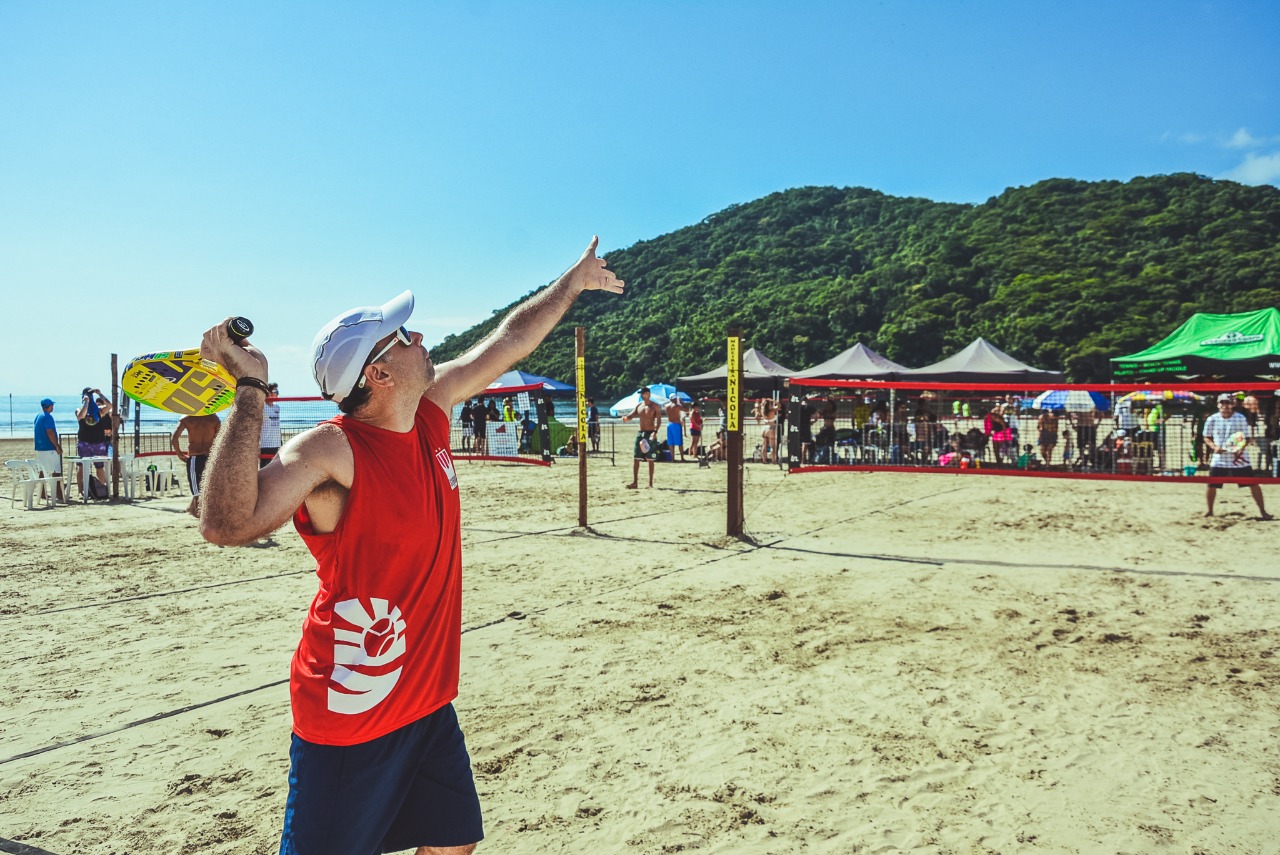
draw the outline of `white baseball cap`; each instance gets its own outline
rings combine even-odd
[[[412,292],[407,290],[381,306],[357,307],[341,314],[326,324],[317,334],[312,345],[313,373],[323,396],[340,403],[355,387],[365,363],[377,342],[407,322],[413,311],[414,299]]]

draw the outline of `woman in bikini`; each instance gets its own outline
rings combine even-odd
[[[777,413],[772,400],[765,400],[761,411],[764,427],[762,433],[762,463],[776,463],[778,459],[776,436]]]
[[[1040,452],[1046,466],[1051,465],[1053,451],[1057,444],[1059,430],[1057,413],[1050,410],[1045,410],[1040,417],[1038,422],[1039,436],[1039,446]]]

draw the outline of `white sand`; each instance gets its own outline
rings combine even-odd
[[[655,490],[623,491],[631,468],[592,462],[592,533],[576,532],[576,463],[546,468],[461,463],[466,561],[462,694],[457,702],[482,793],[490,853],[823,852],[1267,853],[1280,851],[1280,672],[1274,654],[1280,643],[1280,525],[1257,522],[1247,491],[1224,488],[1216,520],[1203,520],[1203,489],[1181,485],[1071,482],[959,475],[784,475],[770,467],[749,467],[746,505],[751,544],[725,539],[724,466],[660,465]],[[0,837],[56,853],[275,853],[286,788],[288,729],[287,665],[314,585],[309,557],[290,527],[259,548],[219,549],[203,543],[178,498],[0,513],[0,629],[8,643],[0,708]],[[246,694],[134,727],[127,724],[239,692]],[[4,758],[85,736],[94,738],[11,762]]]

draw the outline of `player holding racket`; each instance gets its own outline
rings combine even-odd
[[[1217,400],[1218,412],[1209,416],[1204,423],[1202,434],[1206,450],[1212,453],[1210,464],[1210,478],[1240,476],[1253,474],[1244,453],[1248,440],[1249,427],[1245,416],[1235,412],[1235,397],[1228,393],[1221,393]],[[1247,485],[1263,520],[1269,520],[1273,517],[1266,511],[1260,485],[1253,483]],[[1213,516],[1216,495],[1223,482],[1210,480],[1206,488],[1207,517]],[[1247,486],[1240,482],[1239,487]]]
[[[475,395],[537,346],[585,289],[621,293],[624,286],[595,255],[596,238],[566,274],[513,309],[493,333],[461,357],[436,367],[419,334],[405,328],[415,302],[407,291],[383,305],[353,309],[326,323],[313,342],[313,369],[322,394],[338,403],[342,414],[290,440],[266,467],[258,469],[258,447],[268,371],[266,357],[248,342],[234,343],[222,322],[205,332],[201,354],[227,367],[237,379],[235,399],[206,467],[200,529],[206,540],[224,545],[247,544],[278,529],[290,518],[317,560],[321,586],[309,610],[291,668],[292,734],[290,785],[280,852],[292,855],[368,853],[418,848],[418,853],[469,854],[484,834],[466,748],[451,702],[457,695],[461,623],[460,595],[461,549],[457,480],[449,452],[449,413],[454,404]]]

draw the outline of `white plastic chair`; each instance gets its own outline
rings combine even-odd
[[[185,482],[185,470],[177,457],[149,455],[138,460],[138,465],[143,478],[143,483],[150,495],[170,496],[176,488],[180,490]]]
[[[149,497],[165,495],[171,490],[173,481],[170,458],[153,455],[147,455],[134,458],[134,467],[137,479],[135,488],[139,494],[144,494]]]
[[[53,508],[56,504],[57,489],[62,477],[50,474],[42,474],[42,468],[39,460],[27,459],[26,462],[30,468],[30,472],[33,478],[45,484],[41,491],[46,494],[45,498],[48,506]],[[68,493],[64,492],[62,496],[67,497]],[[68,502],[64,499],[64,505]]]
[[[187,495],[187,464],[176,457],[169,457],[168,462],[168,481],[167,492],[171,493],[175,490],[181,495]]]
[[[55,507],[59,478],[52,475],[42,476],[37,462],[28,460],[7,460],[5,465],[13,479],[13,486],[11,492],[11,505],[16,499],[18,487],[22,488],[26,509],[33,509],[35,505],[35,490],[37,486],[43,486],[44,498],[47,507]]]
[[[145,467],[139,459],[131,453],[122,453],[120,457],[121,469],[121,486],[124,497],[131,500],[146,492]]]
[[[68,500],[78,492],[79,488],[76,476],[76,467],[74,462],[67,463],[64,456],[63,472],[61,477],[64,497]]]

